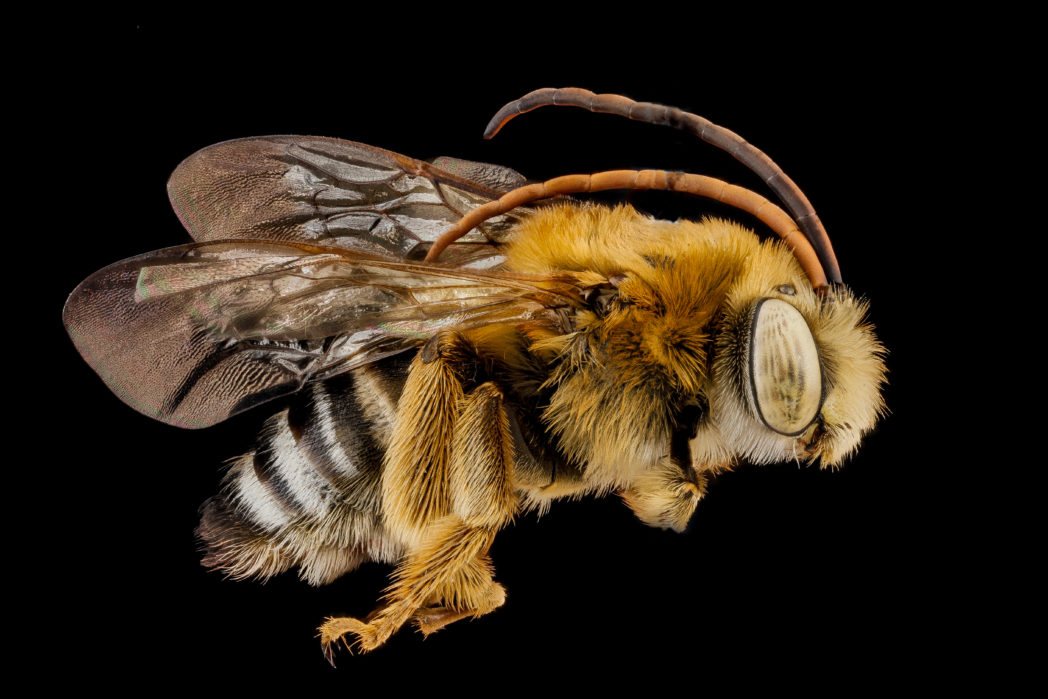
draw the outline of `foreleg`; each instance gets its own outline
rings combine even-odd
[[[625,502],[644,523],[650,526],[673,530],[679,532],[684,530],[706,490],[706,479],[689,468],[683,469],[670,458],[666,458],[655,467],[646,471],[636,478],[621,495]]]

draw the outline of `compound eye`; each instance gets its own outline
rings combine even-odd
[[[749,401],[754,412],[769,428],[783,435],[794,436],[804,431],[815,419],[821,407],[823,392],[821,366],[816,343],[807,322],[797,309],[784,301],[773,298],[764,298],[757,303],[752,316],[747,367],[749,375]]]

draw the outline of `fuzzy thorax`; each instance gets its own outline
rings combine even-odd
[[[541,274],[559,271],[600,273],[606,280],[607,294],[600,305],[577,312],[575,332],[540,347],[556,344],[561,349],[546,386],[551,396],[543,417],[568,457],[585,466],[589,483],[601,489],[623,486],[667,456],[667,447],[679,408],[704,390],[709,378],[710,351],[718,314],[733,280],[738,277],[752,248],[753,235],[736,225],[720,221],[670,223],[646,218],[627,206],[617,208],[569,206],[556,208],[536,215],[527,222],[509,251],[507,265],[514,270]]]

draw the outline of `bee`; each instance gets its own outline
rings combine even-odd
[[[556,499],[617,494],[646,525],[682,531],[717,474],[739,463],[805,462],[834,468],[855,451],[883,413],[884,351],[866,320],[867,305],[843,285],[830,241],[807,198],[771,159],[730,131],[681,110],[573,88],[539,90],[502,107],[485,132],[490,138],[512,117],[546,105],[569,105],[684,129],[735,156],[765,179],[786,210],[755,193],[705,176],[657,171],[613,171],[531,183],[511,168],[445,157],[426,162],[363,144],[323,137],[278,136],[227,141],[201,150],[179,165],[168,183],[169,199],[195,243],[138,255],[96,272],[73,291],[64,308],[65,326],[82,356],[125,403],[150,417],[185,428],[204,428],[281,397],[283,407],[266,420],[254,449],[232,462],[219,493],[204,504],[198,534],[206,550],[203,564],[237,578],[267,578],[294,568],[309,584],[327,584],[369,560],[397,566],[379,607],[368,618],[330,617],[319,628],[324,653],[332,660],[337,643],[372,651],[410,622],[426,635],[460,619],[488,614],[505,602],[488,554],[495,534],[521,513],[546,511]],[[568,195],[613,188],[674,190],[717,199],[757,216],[782,238],[769,241],[726,219],[661,222],[624,205],[613,207],[576,201]]]

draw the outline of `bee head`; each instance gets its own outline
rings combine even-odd
[[[885,381],[884,350],[865,321],[866,305],[841,285],[822,295],[814,292],[790,254],[778,244],[762,242],[728,294],[718,332],[711,369],[709,419],[702,424],[692,448],[696,461],[744,459],[756,463],[790,460],[812,462],[818,459],[824,467],[839,465],[855,448],[885,410],[880,391]]]

